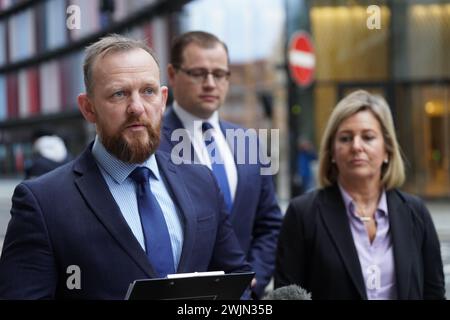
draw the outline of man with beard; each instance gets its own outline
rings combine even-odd
[[[86,120],[96,125],[97,136],[94,141],[78,158],[54,171],[34,180],[22,182],[15,190],[12,200],[11,218],[5,239],[0,264],[0,298],[13,299],[63,298],[68,299],[124,299],[130,283],[137,279],[165,277],[168,273],[219,270],[227,272],[250,271],[228,220],[223,198],[212,174],[205,166],[173,165],[168,154],[155,151],[159,144],[160,121],[165,107],[168,88],[160,85],[160,69],[151,51],[144,43],[117,35],[111,35],[87,47],[84,68],[86,92],[78,96],[79,108]]]

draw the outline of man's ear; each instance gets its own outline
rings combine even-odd
[[[162,113],[164,113],[166,106],[168,95],[168,87],[166,86],[161,86],[160,91],[161,89],[161,95]]]
[[[96,114],[94,109],[93,104],[90,99],[86,93],[80,93],[77,100],[78,101],[78,105],[81,112],[86,120],[91,123],[96,123]]]

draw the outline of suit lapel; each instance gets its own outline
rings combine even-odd
[[[172,141],[171,138],[173,131],[180,129],[184,129],[181,121],[175,113],[171,107],[167,112],[163,119],[163,127],[162,131],[164,138],[170,146],[170,150],[165,150],[166,152],[171,153],[172,148],[181,141]],[[199,163],[194,148],[188,135],[183,137],[189,140],[182,143],[189,143],[190,149],[190,157],[186,154],[180,154],[180,157],[184,160],[189,162],[186,163]]]
[[[74,166],[74,170],[78,176],[75,180],[76,186],[88,205],[99,220],[110,233],[111,235],[144,272],[150,277],[156,277],[144,251],[136,239],[124,218],[98,168],[89,148],[80,158]]]
[[[319,194],[320,198],[318,199],[319,209],[323,222],[335,244],[347,270],[358,292],[363,299],[367,299],[363,277],[359,260],[349,224],[348,218],[343,200],[338,187],[335,184],[333,187],[329,187]]]
[[[398,295],[398,299],[408,299],[408,295],[410,284],[410,275],[412,263],[411,256],[407,248],[409,248],[411,239],[413,239],[413,228],[409,210],[411,210],[404,203],[397,191],[393,190],[387,192],[387,199],[389,214],[390,228],[394,251],[394,258],[396,274],[396,280]]]
[[[167,181],[170,192],[172,192],[172,198],[183,216],[184,228],[184,238],[182,251],[177,272],[187,272],[186,268],[188,265],[187,263],[192,251],[195,241],[197,222],[197,216],[193,209],[193,204],[185,185],[184,181],[180,178],[180,174],[176,171],[180,169],[168,159],[158,152],[156,154],[158,166]]]
[[[180,120],[176,115],[172,108],[170,108],[167,112],[163,119],[163,133],[167,141],[171,144],[172,144],[171,137],[172,132],[177,129],[181,129],[184,127],[183,126]]]
[[[245,198],[247,195],[246,190],[250,190],[249,189],[246,185],[250,180],[246,178],[247,174],[245,167],[243,164],[239,165],[236,164],[237,172],[237,185],[235,195],[235,197],[233,201],[233,206],[230,215],[230,219],[233,221],[237,215],[236,213],[240,211],[240,204],[245,203]],[[236,162],[236,157],[235,160]]]

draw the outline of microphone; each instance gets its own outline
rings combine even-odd
[[[309,293],[303,288],[297,285],[293,284],[292,285],[281,287],[274,290],[268,293],[263,299],[264,300],[312,300],[311,297],[311,293]]]

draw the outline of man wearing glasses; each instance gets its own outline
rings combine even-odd
[[[229,59],[227,46],[215,36],[205,32],[196,31],[183,34],[175,39],[172,45],[168,70],[169,83],[173,91],[174,102],[164,117],[160,149],[170,153],[180,141],[173,132],[178,129],[184,129],[189,140],[191,151],[181,156],[191,161],[203,163],[213,171],[227,207],[233,227],[243,250],[247,253],[247,258],[256,273],[256,279],[253,283],[253,293],[255,298],[260,298],[271,278],[274,268],[276,245],[282,218],[281,212],[276,200],[272,177],[260,174],[262,165],[236,162],[236,152],[243,152],[230,147],[225,137],[225,133],[230,130],[244,130],[239,126],[220,120],[218,110],[225,100],[229,87]],[[249,149],[246,144],[245,156],[247,160]]]

